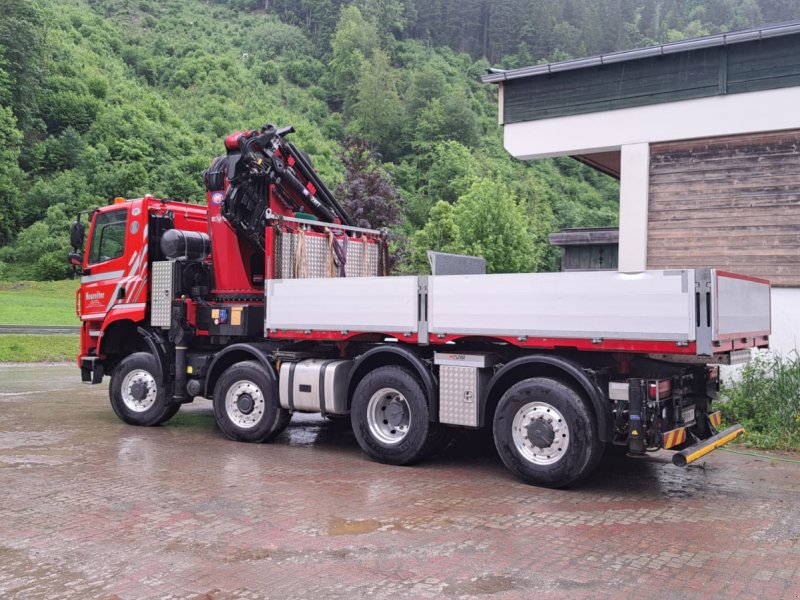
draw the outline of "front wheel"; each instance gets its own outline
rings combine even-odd
[[[442,448],[446,440],[445,433],[441,425],[430,421],[428,401],[422,386],[415,376],[407,369],[394,365],[377,368],[362,379],[356,388],[353,396],[351,414],[352,427],[358,442],[364,452],[373,459],[388,464],[405,465],[420,461]]]
[[[179,405],[167,401],[165,387],[159,383],[160,366],[154,356],[145,352],[130,354],[120,362],[113,371],[109,388],[109,394],[111,405],[116,415],[125,423],[141,426],[154,426],[167,421],[178,412]]]
[[[495,413],[493,430],[497,450],[506,467],[527,483],[557,488],[574,484],[590,473],[602,456],[604,446],[600,443],[595,418],[587,401],[577,392],[560,382],[549,378],[531,378],[520,382],[509,388],[501,398]]]
[[[280,434],[288,424],[291,415],[288,411],[280,407],[277,396],[277,387],[268,376],[263,366],[256,361],[247,361],[232,365],[222,375],[215,386],[213,403],[216,422],[220,429],[230,438],[237,441],[254,442],[265,442]]]

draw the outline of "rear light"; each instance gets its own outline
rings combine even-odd
[[[649,398],[652,400],[664,398],[670,396],[672,391],[672,382],[668,379],[658,381],[649,383]]]
[[[718,365],[713,367],[708,367],[706,373],[706,378],[708,382],[713,382],[719,380],[719,369]]]

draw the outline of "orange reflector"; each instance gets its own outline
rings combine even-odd
[[[679,445],[686,441],[686,433],[685,428],[679,428],[663,433],[663,448],[668,449]]]
[[[114,204],[120,204],[125,202],[126,201],[125,198],[121,197],[115,197],[114,200]]]
[[[716,412],[709,414],[708,418],[712,426],[717,427],[721,424],[721,411],[716,411]]]

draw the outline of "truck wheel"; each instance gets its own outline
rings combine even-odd
[[[588,402],[579,394],[559,381],[547,378],[532,378],[521,381],[510,388],[501,398],[495,413],[493,430],[496,448],[506,467],[527,483],[549,487],[563,487],[576,483],[591,472],[603,454],[603,446],[599,440],[596,421]]]
[[[422,386],[409,370],[398,366],[383,366],[372,371],[361,380],[355,390],[352,401],[351,418],[354,433],[363,451],[371,458],[383,463],[398,465],[406,465],[422,460],[440,449],[446,439],[442,425],[430,421],[428,403]]]
[[[254,442],[264,442],[278,435],[288,424],[290,417],[289,412],[279,406],[275,385],[270,380],[261,364],[253,360],[235,364],[227,369],[218,380],[214,390],[213,406],[216,422],[220,429],[230,438],[237,441]]]
[[[125,423],[142,426],[154,426],[167,421],[178,411],[179,405],[167,402],[165,386],[158,384],[159,365],[155,357],[145,351],[126,356],[114,369],[109,387],[109,394],[111,405],[116,415]]]

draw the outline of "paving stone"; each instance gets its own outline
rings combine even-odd
[[[522,485],[504,469],[489,441],[479,436],[465,438],[425,464],[407,468],[388,467],[364,459],[347,425],[297,414],[286,432],[271,444],[254,445],[231,443],[216,429],[208,400],[185,406],[165,427],[134,428],[117,421],[107,402],[107,385],[82,386],[76,367],[0,367],[0,597],[77,599],[92,598],[157,598],[167,600],[354,598],[402,599],[433,598],[642,598],[800,598],[800,464],[770,462],[720,451],[684,471],[671,465],[668,452],[638,462],[607,456],[593,476],[576,490],[549,490]]]

